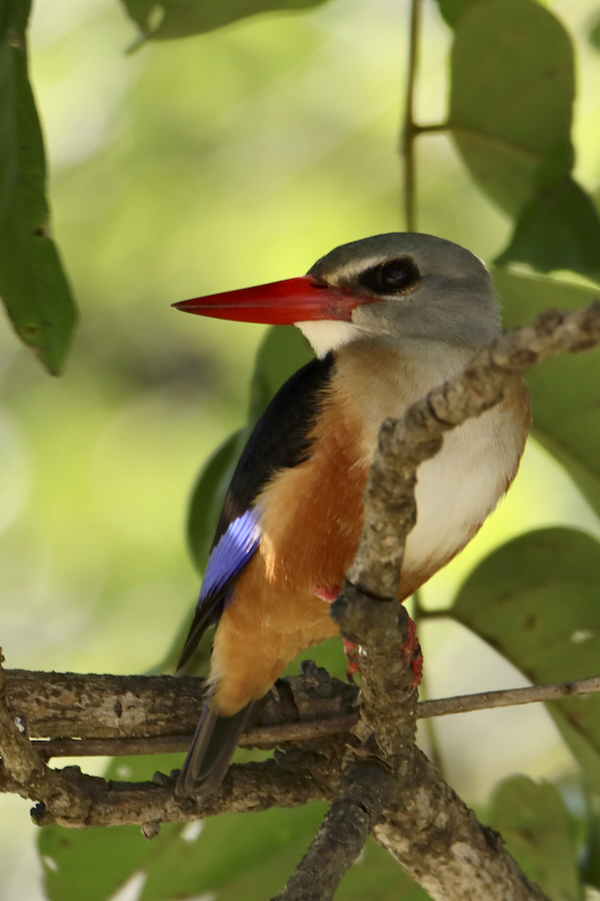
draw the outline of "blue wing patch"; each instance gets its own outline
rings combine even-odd
[[[207,565],[193,621],[178,663],[178,669],[184,666],[191,658],[208,626],[217,622],[227,601],[232,586],[244,567],[252,558],[259,546],[261,535],[258,513],[253,510],[249,510],[231,522],[211,552]]]
[[[261,535],[258,515],[255,510],[250,509],[231,523],[210,554],[198,602],[199,607],[204,603],[206,599],[222,593],[228,584],[232,582],[252,557],[258,548]]]

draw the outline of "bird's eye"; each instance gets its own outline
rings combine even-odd
[[[404,258],[396,258],[380,264],[370,269],[361,276],[360,281],[364,286],[379,294],[406,293],[415,287],[420,277],[418,269],[411,260]]]
[[[412,286],[416,281],[419,274],[417,269],[411,261],[403,259],[395,259],[382,264],[379,268],[379,280],[382,286],[393,291],[403,291]]]

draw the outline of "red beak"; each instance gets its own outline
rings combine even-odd
[[[358,305],[370,301],[369,297],[345,292],[309,276],[303,276],[264,285],[173,303],[174,308],[188,312],[221,319],[280,325],[306,321],[327,319],[350,321],[352,310]]]

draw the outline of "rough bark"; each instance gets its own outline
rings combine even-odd
[[[357,855],[368,830],[437,901],[542,901],[544,894],[524,876],[495,833],[481,825],[414,743],[417,698],[414,690],[406,611],[394,601],[405,542],[415,520],[414,488],[417,466],[440,450],[445,432],[499,402],[507,386],[527,368],[550,354],[587,349],[600,340],[600,304],[596,302],[584,310],[566,315],[552,310],[540,316],[533,327],[504,335],[476,357],[459,377],[438,388],[410,408],[402,420],[385,422],[367,486],[364,530],[359,551],[340,596],[330,610],[343,635],[359,645],[362,682],[358,719],[349,737],[320,738],[263,763],[231,768],[220,790],[202,804],[192,799],[176,803],[172,796],[173,778],[157,775],[153,783],[139,786],[106,782],[81,774],[77,767],[56,771],[46,766],[24,732],[40,728],[45,712],[11,696],[4,674],[0,682],[0,788],[40,801],[33,815],[38,823],[53,822],[76,828],[122,822],[142,823],[146,836],[156,835],[161,822],[196,818],[230,810],[260,810],[275,804],[289,807],[322,797],[333,804],[311,848],[281,899],[331,899],[340,878]],[[94,705],[101,707],[103,726],[123,735],[145,738],[166,718],[160,704],[146,719],[145,709],[123,684],[116,694],[97,693]],[[303,719],[302,701],[293,699],[288,683],[279,696],[280,713],[297,725]],[[334,718],[353,714],[334,694],[325,698]],[[67,738],[75,733],[62,701],[55,713]],[[70,685],[71,706],[85,707],[84,689]],[[199,698],[192,687],[192,698],[167,701],[196,707]],[[326,681],[308,671],[318,690],[327,692]],[[56,684],[55,701],[63,689]]]
[[[46,761],[58,757],[117,756],[172,753],[187,750],[196,725],[204,690],[204,680],[195,678],[102,675],[5,670],[7,703],[12,716],[16,718],[38,753]],[[358,721],[358,688],[331,677],[307,661],[302,675],[279,681],[269,693],[257,703],[252,719],[240,740],[240,746],[266,749],[350,732]],[[417,704],[415,715],[417,719],[457,714],[477,710],[539,702],[600,691],[600,676],[585,679],[422,701]]]

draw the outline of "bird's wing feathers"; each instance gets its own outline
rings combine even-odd
[[[257,513],[252,509],[248,509],[245,513],[233,520],[214,546],[208,561],[194,618],[179,660],[178,668],[182,667],[190,659],[207,627],[219,616],[228,592],[258,548],[260,540],[260,530]]]
[[[324,359],[311,361],[292,376],[275,395],[251,435],[242,453],[228,489],[214,539],[194,617],[178,666],[182,666],[190,659],[206,629],[219,620],[232,587],[259,547],[261,532],[259,514],[253,506],[259,493],[275,473],[284,468],[292,468],[309,458],[312,444],[310,432],[325,390],[329,382],[334,362],[333,355]]]
[[[253,707],[253,701],[231,717],[219,716],[213,709],[210,702],[214,689],[214,685],[205,705],[187,757],[176,785],[175,794],[181,797],[187,797],[200,791],[204,794],[208,794],[219,786],[228,768],[239,739],[245,728]]]

